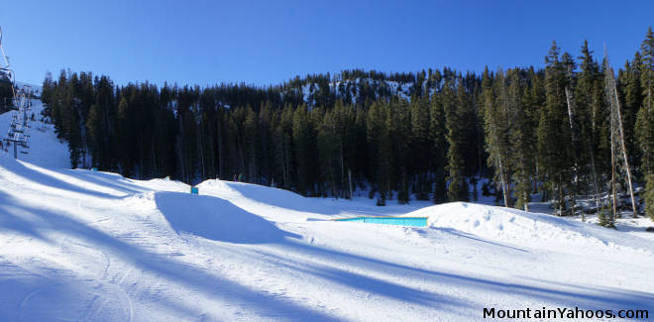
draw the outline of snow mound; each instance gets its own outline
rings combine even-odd
[[[256,215],[246,211],[221,198],[210,196],[202,196],[176,192],[156,192],[154,198],[158,209],[163,214],[170,225],[177,233],[188,233],[208,239],[225,242],[254,244],[280,242],[287,236],[297,236],[285,232],[279,229],[272,223]]]
[[[315,198],[307,198],[293,192],[286,190],[277,188],[254,184],[216,180],[207,180],[198,185],[200,194],[206,194],[241,199],[246,199],[252,202],[278,208],[300,212],[322,214],[333,212],[328,205],[324,204],[321,199]]]
[[[611,247],[623,247],[646,249],[650,249],[646,240],[595,225],[549,215],[522,211],[516,209],[462,202],[456,202],[427,207],[410,213],[405,216],[429,216],[428,225],[432,228],[446,228],[492,240],[523,245],[528,244],[533,247],[542,247],[556,245],[564,247],[571,244],[592,246]]]

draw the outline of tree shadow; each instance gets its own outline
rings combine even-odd
[[[309,275],[322,280],[341,285],[342,287],[356,289],[377,296],[392,299],[407,304],[412,304],[424,306],[431,309],[436,309],[465,314],[465,309],[471,306],[469,302],[444,294],[435,292],[425,291],[390,281],[377,278],[368,275],[326,265],[307,261],[301,263],[269,253],[256,250],[252,250],[255,256],[276,266],[286,268],[293,272]],[[364,267],[361,271],[367,271]]]
[[[27,231],[24,226],[14,224],[6,226],[0,221],[0,228],[33,236],[42,236],[49,232],[55,232],[83,240],[97,249],[110,253],[131,264],[139,269],[202,293],[211,297],[217,297],[236,304],[245,305],[248,309],[261,315],[285,319],[325,321],[333,321],[338,320],[329,315],[277,297],[259,292],[230,280],[222,278],[201,269],[160,254],[153,253],[126,243],[103,232],[71,218],[45,209],[33,208],[22,205],[15,205],[13,212],[17,209],[38,217],[39,221],[29,222],[33,227]],[[187,308],[183,313],[202,311],[198,308]],[[168,301],[175,302],[175,306],[180,310],[186,306],[169,299]]]
[[[0,190],[0,232],[5,231],[11,231],[26,235],[43,241],[50,241],[50,239],[43,235],[36,227],[45,224],[42,218],[34,214],[24,207],[16,206],[21,202]],[[14,214],[17,212],[21,214]]]
[[[522,252],[528,253],[529,251],[519,248],[487,240],[480,238],[477,236],[460,231],[452,228],[440,227],[430,227],[433,229],[446,233],[460,237],[480,242],[499,247],[501,247],[517,251]]]
[[[43,185],[56,189],[65,190],[76,193],[85,194],[96,197],[108,199],[120,199],[121,197],[93,190],[88,189],[66,182],[54,177],[30,168],[19,162],[12,160],[8,162],[3,162],[2,166],[14,174],[23,178],[28,181],[34,182]]]
[[[645,308],[650,310],[650,311],[654,309],[654,293],[650,293],[639,291],[621,289],[609,287],[599,287],[580,285],[575,285],[568,283],[533,278],[531,277],[520,277],[526,280],[534,281],[540,283],[560,286],[566,288],[573,288],[581,290],[587,293],[596,294],[606,294],[615,296],[613,302],[613,306],[622,309],[627,309],[631,308],[636,309],[641,309]],[[606,306],[594,306],[593,309],[606,309]]]
[[[445,287],[484,291],[504,295],[515,295],[570,307],[597,308],[654,308],[654,295],[650,293],[610,288],[589,288],[577,285],[552,282],[544,281],[554,286],[537,286],[527,283],[512,283],[491,278],[466,276],[462,274],[409,266],[305,243],[299,240],[300,236],[282,230],[269,221],[246,211],[225,200],[215,197],[172,192],[157,192],[155,196],[155,203],[173,229],[179,233],[187,232],[215,241],[243,244],[267,243],[290,255],[283,258],[263,250],[253,250],[254,254],[290,269],[341,285],[358,289],[369,293],[423,306],[455,310],[471,305],[460,299],[432,292],[421,290],[367,275],[318,263],[338,264],[358,271],[397,276],[406,276]],[[336,320],[332,316],[274,296],[263,293],[178,260],[134,246],[70,217],[41,208],[26,206],[0,190],[0,230],[12,231],[48,241],[47,232],[56,232],[84,240],[93,246],[115,255],[142,270],[198,291],[211,297],[219,297],[228,302],[244,304],[253,311],[265,316],[306,320]],[[185,315],[199,310],[169,298],[162,298],[160,303]],[[306,262],[291,261],[289,257],[303,255]],[[238,248],[238,252],[247,252],[247,248]]]
[[[112,174],[100,172],[93,172],[86,170],[67,170],[66,175],[74,176],[77,179],[85,181],[97,185],[110,187],[115,190],[122,191],[128,194],[136,194],[149,191],[149,189],[129,183],[129,179],[116,174]]]
[[[649,233],[653,235],[654,235],[654,232],[648,232],[647,229],[653,227],[641,227],[628,225],[622,224],[618,224],[616,228],[617,231],[624,232],[638,232]]]
[[[582,286],[565,283],[567,290],[515,283],[496,280],[490,278],[474,277],[453,273],[413,267],[372,258],[361,255],[356,255],[339,251],[302,243],[287,239],[283,246],[287,252],[303,253],[314,258],[318,257],[323,261],[358,267],[363,270],[367,270],[400,276],[411,276],[438,284],[473,289],[481,289],[499,294],[512,294],[537,299],[543,301],[557,303],[571,307],[577,306],[581,307],[606,309],[607,308],[627,308],[647,308],[654,309],[654,294],[645,292],[604,288],[589,289]]]

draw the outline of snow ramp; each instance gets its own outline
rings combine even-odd
[[[265,219],[240,208],[225,199],[212,196],[206,196],[177,192],[156,192],[154,198],[158,209],[164,216],[169,224],[178,234],[183,233],[191,234],[212,240],[234,243],[256,244],[280,242],[286,237],[296,236],[281,230]]]
[[[590,247],[628,247],[650,252],[649,241],[641,238],[598,226],[594,224],[585,223],[572,219],[543,214],[527,212],[516,209],[463,202],[455,202],[427,207],[410,213],[406,215],[411,217],[428,216],[428,226],[438,229],[453,229],[457,231],[491,240],[541,248],[545,245],[549,248],[556,245],[564,248],[572,244]]]

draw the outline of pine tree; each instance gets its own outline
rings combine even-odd
[[[539,164],[543,171],[542,175],[546,189],[549,189],[554,197],[554,204],[559,215],[564,215],[567,210],[565,196],[566,189],[570,184],[567,179],[571,177],[570,170],[573,165],[570,154],[570,144],[571,140],[567,106],[565,94],[565,70],[559,59],[559,48],[554,41],[546,59],[545,82],[545,105],[540,114],[537,132],[537,142],[539,158]]]
[[[317,142],[319,154],[320,166],[320,179],[321,185],[327,185],[326,189],[321,187],[324,196],[330,195],[337,196],[338,184],[338,178],[339,144],[336,132],[336,128],[335,111],[321,111],[322,120],[318,126]],[[317,111],[315,108],[312,112]]]
[[[431,187],[431,183],[428,177],[429,170],[433,166],[431,161],[434,157],[432,154],[432,141],[430,135],[430,115],[429,102],[427,97],[414,97],[411,101],[410,107],[411,123],[411,133],[410,148],[413,153],[410,159],[411,163],[411,167],[415,172],[411,174],[414,178],[414,191],[418,200],[428,200]]]
[[[643,104],[638,113],[636,128],[638,141],[640,147],[642,152],[642,163],[646,174],[654,173],[654,34],[650,27],[641,47],[642,56],[642,74],[641,72],[644,99]]]
[[[386,123],[390,140],[392,157],[394,160],[393,164],[394,168],[393,182],[397,182],[398,198],[399,204],[405,204],[409,202],[409,185],[408,170],[409,166],[408,161],[409,155],[410,125],[410,119],[408,102],[405,100],[393,100],[389,106]]]
[[[571,206],[571,214],[575,215],[576,196],[579,192],[579,179],[582,174],[580,167],[580,152],[581,146],[579,137],[580,135],[579,131],[577,109],[573,91],[576,83],[576,75],[575,73],[576,65],[571,55],[566,52],[561,57],[561,66],[564,71],[564,88],[568,119],[570,143],[571,144],[567,145],[569,158],[572,165],[570,173],[571,177],[571,182],[568,193]]]
[[[102,129],[103,128],[101,119],[102,115],[102,111],[99,110],[99,105],[93,104],[90,109],[89,113],[86,120],[86,126],[89,138],[89,145],[91,154],[94,161],[93,164],[95,167],[99,167],[99,164],[103,158],[102,151],[103,150],[102,143],[103,138]]]
[[[486,139],[486,145],[489,156],[488,160],[489,166],[493,167],[496,172],[495,176],[501,187],[505,208],[510,206],[511,193],[510,191],[511,181],[510,138],[512,116],[509,109],[509,100],[503,71],[499,70],[493,85],[490,74],[486,68],[482,78],[482,94],[483,98]]]
[[[292,125],[293,133],[293,144],[295,151],[295,155],[297,175],[297,191],[303,195],[312,194],[313,190],[312,184],[313,182],[312,172],[314,168],[313,163],[316,154],[312,153],[315,146],[313,142],[312,126],[306,106],[300,106],[294,112]]]
[[[258,139],[258,116],[249,105],[246,109],[245,119],[243,125],[244,146],[246,150],[247,176],[247,182],[256,182],[259,176],[257,163],[258,159],[257,143]]]
[[[389,108],[385,103],[380,101],[372,104],[368,110],[367,123],[367,132],[368,144],[370,148],[370,154],[371,168],[374,169],[374,175],[376,188],[371,190],[372,195],[377,189],[379,195],[377,202],[377,206],[385,206],[387,200],[390,196],[391,190],[390,186],[392,145],[391,140],[388,133],[388,129],[386,123]]]
[[[464,137],[464,116],[465,109],[469,103],[467,95],[461,82],[458,81],[456,93],[449,87],[452,85],[446,85],[443,90],[443,103],[445,114],[447,133],[446,137],[448,142],[447,162],[448,178],[448,199],[451,201],[468,201],[468,185],[466,181],[464,173],[465,169],[464,150],[465,146]]]
[[[640,168],[641,155],[636,136],[634,132],[636,127],[636,123],[638,112],[643,103],[643,89],[641,85],[641,69],[643,64],[640,53],[636,52],[632,61],[625,64],[624,70],[621,74],[622,76],[619,80],[619,84],[623,84],[624,98],[623,110],[625,133],[627,148],[630,153],[631,158],[630,162],[636,169]]]
[[[53,96],[56,92],[55,83],[52,78],[52,74],[48,71],[42,84],[41,96],[41,100],[44,104],[44,108],[42,112],[43,116],[51,116],[51,107],[54,102]],[[10,88],[6,88],[5,94],[0,95],[0,97],[5,97],[4,99],[0,98],[0,105],[7,102],[6,101],[7,98],[13,97],[13,91],[10,95],[9,92]],[[7,86],[8,84],[4,85]]]
[[[636,124],[636,133],[638,144],[641,150],[642,159],[641,163],[646,180],[647,178],[646,191],[646,211],[648,216],[654,217],[653,206],[651,202],[652,190],[654,184],[651,180],[654,176],[654,34],[651,27],[648,30],[646,37],[641,46],[642,57],[641,82],[643,89],[644,101],[638,113]]]
[[[654,221],[654,174],[649,174],[646,180],[646,186],[644,194],[645,212],[650,219]]]
[[[273,139],[273,112],[270,101],[266,101],[259,110],[258,117],[258,140],[257,145],[259,148],[258,159],[257,164],[259,164],[259,170],[261,177],[260,181],[264,184],[270,185],[274,177],[273,168],[274,168],[273,159],[274,150]]]
[[[79,109],[79,102],[76,98],[79,91],[79,78],[76,73],[73,73],[69,80],[65,81],[65,89],[61,108],[62,118],[62,125],[64,132],[64,137],[68,142],[71,164],[72,168],[77,168],[80,164],[82,160],[83,147],[82,146],[82,138],[80,126],[81,122],[81,112]]]
[[[581,50],[582,54],[579,58],[581,62],[580,67],[581,70],[578,76],[575,91],[575,104],[579,121],[580,149],[583,153],[580,154],[580,163],[587,165],[585,170],[580,169],[580,173],[585,174],[589,174],[584,182],[588,183],[594,196],[596,209],[600,210],[600,188],[599,181],[604,173],[598,162],[598,158],[603,159],[609,154],[607,150],[608,144],[606,143],[608,139],[607,130],[608,126],[606,121],[608,117],[603,96],[598,97],[599,87],[602,81],[597,62],[593,59],[592,54],[588,46],[588,42],[584,41]],[[585,219],[583,211],[581,220]]]
[[[342,101],[338,100],[332,110],[334,123],[333,130],[333,138],[336,150],[335,157],[335,182],[337,195],[351,199],[350,183],[351,179],[351,172],[354,166],[354,153],[351,151],[357,147],[354,147],[356,137],[354,129],[355,117],[354,111],[351,106],[344,106]]]
[[[447,131],[444,107],[442,103],[442,99],[443,95],[439,95],[434,93],[431,100],[430,111],[430,129],[433,154],[433,166],[432,164],[433,173],[434,189],[432,198],[435,204],[442,203],[447,201],[447,190],[446,173],[447,153],[448,149],[446,137]]]
[[[511,154],[509,158],[513,168],[514,174],[516,201],[515,208],[522,208],[527,212],[531,193],[531,180],[533,168],[532,163],[533,158],[532,149],[535,140],[532,135],[533,123],[530,117],[531,112],[526,104],[523,103],[523,91],[521,80],[520,70],[516,68],[510,71],[508,75],[510,83],[507,94],[507,99],[508,109],[512,120],[512,125],[510,130]]]
[[[292,168],[295,162],[294,158],[293,139],[293,109],[290,105],[286,105],[280,114],[278,124],[275,128],[274,132],[275,152],[275,158],[277,166],[281,171],[281,187],[292,188],[295,184],[295,177]]]
[[[538,151],[538,130],[540,118],[545,102],[544,73],[535,71],[532,67],[528,71],[528,85],[525,89],[525,93],[523,101],[530,131],[531,147],[529,151],[530,158],[532,165],[532,172],[534,180],[532,180],[533,186],[531,190],[533,192],[541,191],[541,201],[546,201],[549,197],[550,190],[543,188],[542,184],[545,180],[540,162]]]

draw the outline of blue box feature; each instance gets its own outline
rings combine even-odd
[[[195,195],[199,194],[199,189],[196,187],[191,187],[190,189],[190,193],[193,194],[197,194]]]
[[[97,172],[98,170],[98,169],[94,167],[90,169],[92,170],[90,171]]]
[[[404,226],[421,227],[426,227],[427,225],[428,217],[378,217],[366,216],[364,217],[357,217],[338,219],[334,219],[337,221],[360,222],[367,223],[381,224],[394,225]]]

